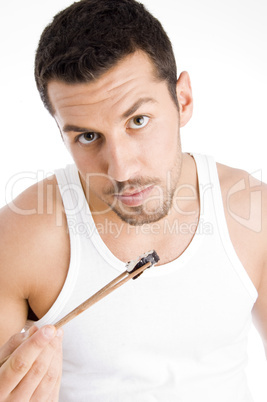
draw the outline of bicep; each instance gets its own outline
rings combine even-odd
[[[1,211],[0,216],[0,231],[1,235],[0,248],[0,328],[0,346],[4,343],[15,333],[20,332],[24,326],[27,319],[28,305],[25,295],[25,285],[22,274],[23,268],[23,259],[20,252],[14,245],[18,244],[16,237],[16,231],[14,230],[6,219],[5,211]]]
[[[21,331],[26,323],[28,311],[28,305],[26,300],[15,298],[13,292],[9,293],[8,289],[3,289],[2,285],[0,285],[0,303],[1,307],[0,314],[0,346],[6,342],[12,335]]]

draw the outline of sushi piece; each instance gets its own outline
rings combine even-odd
[[[151,250],[141,255],[137,259],[129,261],[126,265],[126,271],[127,269],[128,273],[131,273],[135,271],[139,268],[146,264],[146,263],[150,262],[152,264],[147,268],[149,268],[157,263],[160,259],[158,255],[155,250]],[[138,278],[143,272],[141,272],[141,273],[133,278],[134,279]]]

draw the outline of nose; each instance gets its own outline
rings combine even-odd
[[[107,167],[107,174],[115,180],[119,182],[126,181],[136,176],[138,172],[139,168],[138,153],[138,149],[137,144],[133,144],[130,138],[125,137],[123,138],[118,138],[117,140],[113,140],[106,143],[105,155],[105,159]]]

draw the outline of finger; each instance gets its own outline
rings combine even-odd
[[[60,330],[57,337],[58,339],[52,340],[58,342],[55,345],[55,350],[54,350],[50,365],[47,370],[47,371],[32,396],[31,402],[45,402],[49,401],[50,402],[54,400],[57,401],[58,397],[61,379],[62,367],[62,338],[63,332],[64,331]]]
[[[30,336],[39,329],[36,327],[31,327],[28,331],[21,333],[16,334],[14,335],[1,347],[0,352],[0,361],[14,352],[15,349]]]
[[[48,344],[56,335],[56,328],[52,326],[45,326],[39,330],[30,337],[19,346],[12,354],[5,364],[1,367],[0,372],[0,394],[4,396],[8,395],[15,389],[18,384],[31,368],[34,362],[43,350]]]
[[[59,397],[61,381],[61,374],[58,378],[55,386],[54,389],[49,397],[46,402],[57,402],[59,401]]]
[[[45,348],[40,354],[30,369],[12,393],[12,397],[16,399],[22,394],[26,400],[42,402],[47,400],[48,396],[53,390],[60,375],[61,371],[62,347],[61,349],[62,337],[55,337]]]

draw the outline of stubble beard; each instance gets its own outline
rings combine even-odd
[[[144,209],[143,205],[136,207],[132,207],[131,210],[132,210],[131,214],[128,214],[121,209],[114,207],[116,206],[111,206],[111,208],[122,221],[132,226],[141,226],[145,224],[149,224],[157,222],[167,216],[171,208],[173,199],[173,195],[169,196],[161,206],[154,211],[153,210],[149,212]]]
[[[128,213],[129,208],[125,207],[120,201],[112,204],[108,204],[112,211],[124,222],[132,226],[140,226],[145,224],[149,224],[157,222],[166,217],[169,213],[173,205],[173,201],[180,177],[181,171],[181,158],[177,152],[177,156],[168,178],[166,174],[166,183],[162,184],[156,179],[147,179],[145,180],[139,179],[139,186],[153,184],[159,191],[160,197],[158,197],[158,202],[153,201],[153,196],[142,205],[130,208]],[[149,202],[158,204],[156,206],[148,207]]]

